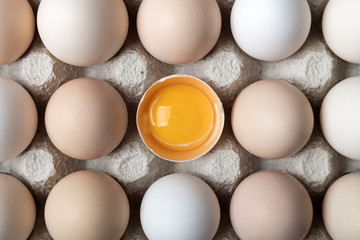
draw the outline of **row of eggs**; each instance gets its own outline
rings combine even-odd
[[[138,106],[136,123],[141,137],[148,148],[161,158],[173,161],[185,161],[197,158],[208,152],[217,142],[223,130],[225,118],[222,103],[210,86],[199,79],[188,75],[171,75],[156,82],[145,93]],[[99,158],[112,152],[121,142],[126,132],[128,121],[127,108],[123,99],[115,88],[101,80],[84,78],[80,78],[64,83],[51,97],[45,110],[45,127],[50,140],[61,152],[75,159],[88,160]],[[248,86],[240,92],[232,107],[231,124],[235,137],[244,148],[255,156],[268,159],[280,159],[294,154],[304,147],[312,134],[314,122],[313,110],[306,96],[298,89],[289,83],[279,80],[268,79],[258,81]],[[360,129],[358,125],[360,114],[358,106],[360,99],[360,77],[353,77],[344,80],[333,87],[325,97],[320,112],[320,122],[325,137],[333,148],[343,155],[360,161]],[[11,80],[0,78],[0,162],[14,158],[30,144],[36,132],[38,116],[35,104],[31,97],[23,87]]]
[[[82,170],[71,174],[59,181],[51,191],[46,201],[44,213],[47,228],[54,240],[76,240],[120,239],[126,230],[129,221],[130,213],[129,201],[123,188],[112,178],[107,174],[90,170]],[[261,171],[249,176],[240,183],[233,194],[230,204],[230,220],[237,235],[243,240],[258,239],[278,240],[303,239],[309,230],[312,222],[313,214],[313,207],[309,194],[301,183],[289,174],[273,171]],[[216,234],[220,221],[220,205],[214,192],[203,180],[191,175],[178,173],[164,176],[152,184],[146,192],[142,200],[140,210],[140,218],[142,227],[149,240],[157,240],[212,239]],[[326,228],[334,240],[355,239],[359,236],[358,219],[360,215],[359,209],[360,193],[358,186],[360,182],[360,172],[355,172],[341,177],[331,185],[325,195],[323,203],[323,217]],[[0,223],[0,239],[26,239],[31,233],[35,223],[36,209],[33,197],[27,188],[17,179],[8,175],[0,174],[0,209],[3,209]]]
[[[129,25],[128,13],[125,5],[122,0],[108,0],[99,2],[98,0],[41,0],[37,15],[37,23],[40,36],[47,49],[56,57],[66,63],[78,66],[88,66],[102,63],[110,59],[120,50],[127,36]],[[222,22],[220,8],[215,0],[143,0],[137,13],[137,31],[142,44],[149,53],[160,61],[171,64],[184,64],[196,61],[207,55],[217,42],[221,31]],[[236,0],[231,13],[231,29],[235,40],[241,49],[249,55],[257,59],[268,61],[277,61],[288,57],[295,53],[304,43],[309,33],[311,25],[311,14],[309,6],[306,0]],[[357,43],[360,35],[356,30],[359,20],[357,12],[360,8],[359,0],[331,0],[326,7],[323,18],[323,31],[325,39],[330,48],[341,58],[352,63],[360,63],[360,48]],[[5,21],[0,22],[0,65],[9,63],[17,59],[24,53],[31,43],[35,29],[35,19],[31,8],[26,0],[0,0],[0,14]]]
[[[205,154],[217,143],[223,130],[225,118],[222,103],[210,86],[199,79],[188,75],[172,75],[159,80],[150,87],[143,96],[138,106],[136,123],[142,140],[150,150],[161,158],[173,161],[185,161],[197,158]],[[121,142],[126,132],[128,121],[127,108],[123,99],[115,88],[101,80],[84,78],[80,78],[64,83],[51,97],[45,110],[45,127],[50,140],[61,152],[75,159],[88,160],[99,158],[112,152]],[[255,82],[241,91],[234,103],[231,116],[231,124],[235,137],[244,148],[255,156],[268,159],[279,159],[295,154],[305,146],[313,131],[314,121],[313,110],[306,96],[298,89],[289,83],[279,80],[268,79]],[[325,97],[320,112],[320,124],[325,137],[333,148],[346,157],[360,160],[360,129],[358,123],[360,119],[358,104],[360,100],[360,77],[353,77],[344,80],[333,87]],[[0,162],[12,159],[25,150],[32,140],[36,132],[38,116],[35,104],[31,97],[23,87],[11,80],[0,78]]]

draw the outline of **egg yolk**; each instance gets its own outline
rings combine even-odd
[[[214,127],[214,112],[212,104],[204,93],[197,89],[188,85],[184,85],[178,84],[165,87],[157,92],[150,101],[148,110],[150,130],[154,138],[162,145],[173,150],[189,150],[195,148],[203,143],[208,137]]]

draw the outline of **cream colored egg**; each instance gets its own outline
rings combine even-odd
[[[58,182],[51,191],[46,202],[45,209],[45,217],[46,225],[52,237],[56,240],[117,240],[121,238],[127,227],[130,212],[128,199],[124,190],[113,178],[103,173],[88,170],[84,170],[70,174]]]
[[[39,6],[37,17],[37,23],[40,36],[46,48],[57,58],[66,63],[79,66],[89,66],[103,63],[115,55],[121,48],[126,38],[128,30],[129,23],[127,10],[123,0],[42,0]]]
[[[359,238],[360,234],[360,230],[359,226],[360,222],[360,172],[356,172],[345,175],[334,182],[327,191],[324,198],[322,212],[324,224],[328,232],[334,240],[354,240]]]
[[[27,0],[0,0],[0,65],[7,64],[12,62],[21,57],[28,48],[32,42],[35,30],[35,19],[33,11]]]
[[[360,38],[360,32],[359,25],[360,17],[359,13],[360,9],[360,1],[356,0],[330,0],[327,4],[323,14],[322,25],[322,31],[326,42],[330,49],[338,56],[344,60],[356,64],[360,64],[360,48],[359,44]]]
[[[36,106],[30,94],[19,84],[11,80],[3,78],[0,78],[0,162],[14,158],[25,150],[31,142],[37,130],[38,116]]]
[[[221,29],[221,15],[219,7],[215,0],[143,0],[140,6],[137,17],[137,28],[140,40],[147,51],[154,57],[163,62],[171,64],[184,64],[197,61],[209,53],[216,43],[219,37]]]
[[[339,153],[351,159],[360,160],[360,127],[359,123],[360,119],[360,77],[358,76],[345,79],[336,84],[326,95],[322,103],[320,111],[320,122],[322,131],[329,144]]]
[[[268,240],[300,240],[304,238],[309,230],[311,225],[313,214],[312,202],[308,193],[302,184],[292,176],[284,173],[272,171],[262,171],[251,175],[241,182],[233,194],[230,205],[230,216],[232,225],[237,235],[243,240],[265,239]]]
[[[126,132],[128,121],[128,115],[126,106],[124,101],[120,94],[110,85],[100,80],[84,78],[79,78],[66,83],[57,90],[50,99],[47,106],[45,114],[45,125],[49,138],[58,149],[67,155],[74,158],[82,160],[88,160],[97,158],[108,154],[114,150],[121,142]]]
[[[262,80],[252,84],[246,88],[240,93],[235,102],[232,109],[231,122],[233,131],[238,141],[246,150],[255,155],[262,158],[273,159],[283,158],[294,154],[303,148],[308,141],[312,133],[314,122],[312,107],[304,94],[294,86],[284,81],[276,80]]]
[[[4,174],[0,174],[0,239],[5,240],[24,240],[28,238],[34,226],[36,218],[36,208],[34,200],[31,193],[24,184],[17,179],[9,175]]]

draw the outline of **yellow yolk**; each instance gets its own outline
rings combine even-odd
[[[172,85],[164,88],[157,92],[151,100],[149,104],[148,112],[150,121],[149,122],[151,132],[155,139],[162,145],[170,149],[177,150],[189,150],[198,146],[206,140],[212,131],[214,124],[214,111],[211,103],[207,97],[199,89],[186,85]]]

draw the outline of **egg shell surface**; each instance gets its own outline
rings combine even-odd
[[[351,159],[360,160],[360,127],[359,123],[360,119],[360,77],[356,76],[343,80],[337,84],[328,92],[323,101],[320,112],[320,120],[322,131],[326,139],[335,150],[341,154]]]
[[[259,157],[269,159],[277,159],[286,157],[296,153],[303,148],[310,138],[314,124],[314,118],[312,108],[306,96],[298,89],[289,83],[279,80],[268,79],[258,81],[250,85],[241,91],[234,103],[231,115],[231,123],[234,134],[240,144],[249,152]]]
[[[66,83],[56,90],[50,99],[46,108],[45,115],[45,124],[48,135],[53,144],[62,152],[71,157],[82,160],[91,160],[108,154],[114,150],[121,142],[126,132],[128,121],[128,115],[126,106],[124,100],[115,88],[101,80],[86,78],[79,78]]]
[[[359,13],[360,9],[360,2],[356,0],[332,0],[328,2],[324,11],[322,22],[322,31],[326,42],[330,49],[339,57],[346,61],[356,64],[360,64],[360,48],[359,44],[360,38],[360,29],[359,27],[360,17]]]
[[[286,58],[297,52],[304,43],[310,31],[311,23],[311,15],[310,8],[306,0],[236,0],[231,11],[231,31],[236,42],[241,49],[250,56],[263,61],[278,61]]]
[[[335,181],[329,188],[326,193],[323,201],[322,212],[324,223],[327,230],[334,240],[356,240],[360,235],[360,231],[359,227],[360,221],[360,172],[355,172],[343,176]]]
[[[195,239],[212,239],[218,228],[220,220],[220,208],[218,200],[212,189],[203,181],[198,178],[188,174],[172,174],[161,178],[151,185],[144,195],[141,205],[140,213],[141,223],[146,236],[151,240],[166,240],[170,239],[174,240]]]
[[[46,225],[52,237],[56,240],[117,240],[121,238],[127,227],[130,214],[128,199],[125,192],[118,182],[106,174],[99,172],[88,170],[82,170],[71,174],[60,180],[54,187],[50,193],[46,202],[45,209],[45,217]]]
[[[13,240],[23,240],[28,238],[33,229],[35,223],[36,217],[36,208],[34,200],[32,195],[25,185],[17,179],[9,175],[4,174],[0,174],[0,239]]]
[[[33,11],[28,1],[26,0],[0,0],[0,65],[8,64],[16,60],[22,56],[29,47],[33,39],[35,31],[35,19]]]
[[[141,41],[146,50],[154,57],[163,62],[170,64],[184,64],[194,62],[202,58],[209,53],[216,43],[220,35],[222,22],[220,8],[215,0],[143,0],[140,6],[137,17],[137,30]]]
[[[25,150],[34,138],[37,129],[38,121],[38,115],[36,106],[30,94],[19,84],[11,80],[3,78],[0,78],[0,161],[5,161],[14,158]]]
[[[42,0],[39,6],[37,17],[37,23],[38,29],[41,39],[45,46],[55,57],[68,64],[79,66],[90,66],[103,63],[115,55],[121,48],[127,36],[129,24],[128,13],[123,0]]]
[[[236,189],[232,197],[230,205],[230,216],[232,225],[239,238],[243,240],[263,239],[270,240],[299,240],[304,239],[311,226],[313,214],[313,209],[310,197],[304,186],[296,179],[289,174],[273,171],[262,171],[251,175],[242,181]]]

